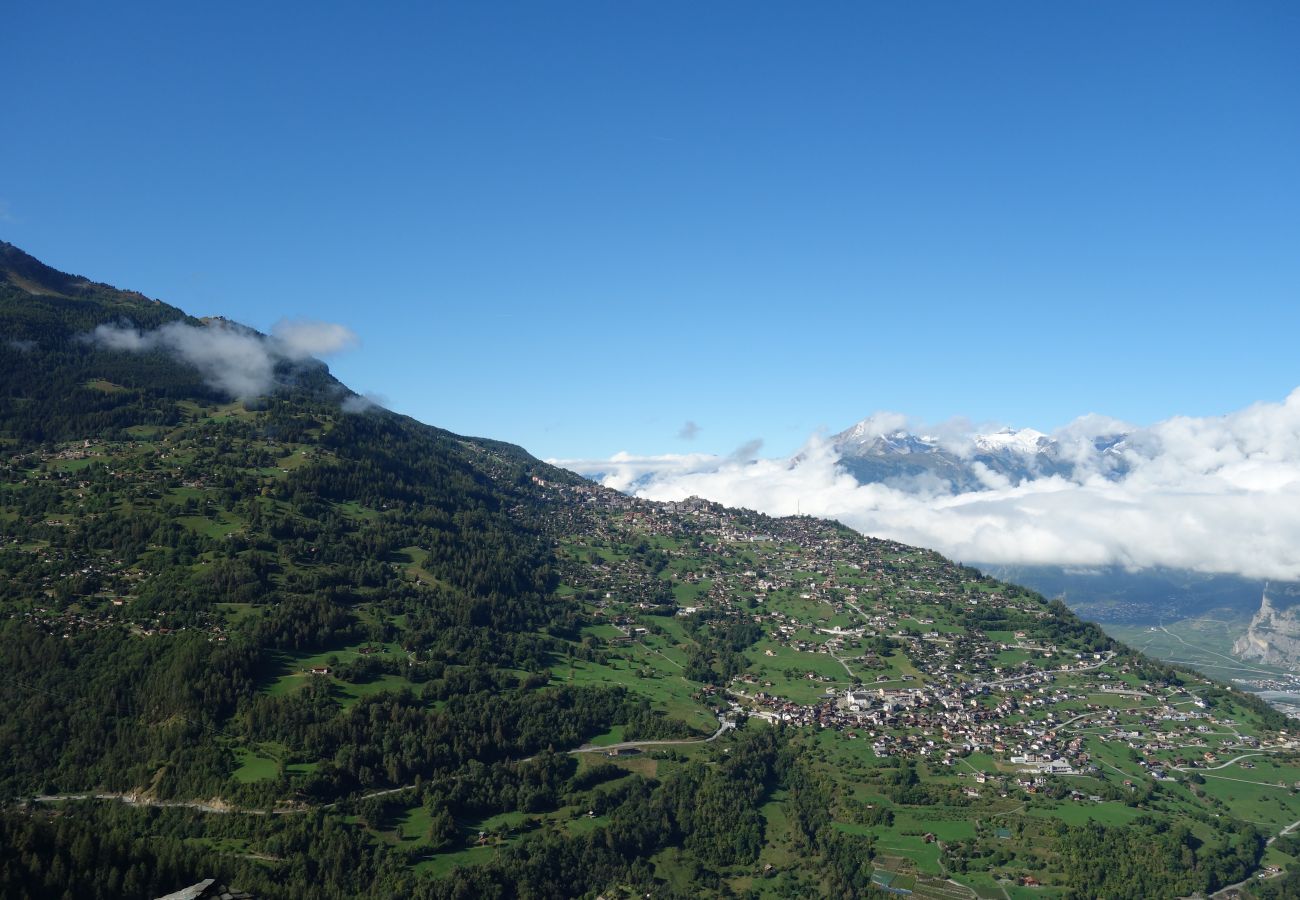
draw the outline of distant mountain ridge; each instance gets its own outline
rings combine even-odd
[[[942,489],[958,493],[990,489],[1008,481],[1013,486],[1032,479],[1056,476],[1072,478],[1085,469],[1115,479],[1129,470],[1122,454],[1127,433],[1114,433],[1067,443],[1032,428],[1012,429],[945,437],[895,430],[882,432],[872,419],[866,419],[830,439],[843,467],[861,484],[880,483],[905,490]]]

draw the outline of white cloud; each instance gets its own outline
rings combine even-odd
[[[601,481],[606,487],[634,494],[638,485],[652,481],[670,481],[677,477],[699,472],[706,473],[717,469],[721,458],[710,454],[669,454],[657,456],[637,456],[624,452],[620,452],[605,460],[550,460],[552,462]]]
[[[1071,476],[1038,477],[1015,484],[984,469],[985,490],[961,492],[928,490],[923,493],[880,484],[859,485],[841,466],[831,441],[817,434],[792,458],[747,460],[707,455],[640,457],[623,454],[601,461],[558,461],[577,472],[597,475],[609,486],[655,500],[681,499],[692,494],[777,515],[809,513],[835,518],[866,533],[937,549],[956,559],[992,563],[1056,564],[1080,567],[1119,565],[1134,568],[1165,566],[1262,578],[1300,580],[1300,392],[1299,388],[1281,403],[1260,403],[1227,416],[1208,418],[1176,417],[1141,430],[1100,416],[1085,416],[1053,435],[1076,466]],[[1095,438],[1127,432],[1129,437],[1107,455],[1096,450]],[[879,434],[896,432],[901,416],[870,419]],[[1122,461],[1122,474],[1105,477]]]
[[[340,405],[343,412],[357,414],[364,413],[387,408],[388,401],[382,395],[370,392],[362,394],[352,394],[346,397]]]
[[[97,344],[105,349],[132,352],[143,352],[152,348],[157,343],[151,339],[147,339],[143,333],[131,326],[100,324],[86,337],[89,342]]]
[[[246,327],[219,318],[198,326],[173,321],[151,331],[141,331],[128,325],[99,325],[86,339],[107,349],[132,352],[163,351],[195,367],[209,385],[236,398],[254,397],[267,393],[275,386],[275,365],[282,360],[302,360],[317,353],[334,352],[356,343],[356,336],[343,326],[302,320],[276,325],[276,336],[268,338]]]
[[[279,343],[285,356],[294,359],[330,355],[353,348],[359,343],[358,335],[342,324],[303,319],[282,319],[273,326],[272,335]]]

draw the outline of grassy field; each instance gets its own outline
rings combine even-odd
[[[406,809],[398,816],[395,825],[395,832],[399,840],[404,842],[421,843],[427,842],[431,821],[431,815],[425,806],[421,804]]]
[[[212,518],[204,516],[185,516],[177,517],[175,521],[194,532],[210,538],[219,539],[245,527],[245,523],[237,517],[224,513]]]
[[[608,624],[596,624],[585,627],[581,630],[584,635],[590,635],[602,641],[618,638],[625,636],[625,632],[616,626]]]
[[[751,688],[803,703],[816,702],[825,696],[827,688],[846,688],[854,682],[843,665],[827,653],[810,653],[796,650],[765,638],[754,645],[746,654],[751,663],[749,670],[759,678],[760,684]],[[771,687],[761,683],[771,681]],[[810,672],[813,676],[812,680],[807,677]]]
[[[1300,819],[1300,799],[1289,785],[1285,787],[1256,778],[1254,772],[1236,773],[1225,775],[1220,772],[1200,772],[1206,783],[1200,786],[1205,794],[1229,806],[1234,816],[1254,823],[1276,827],[1289,824]],[[1221,771],[1231,772],[1232,768]]]
[[[87,457],[79,459],[64,459],[52,460],[49,464],[49,468],[56,471],[63,472],[75,472],[83,470],[96,463],[104,461],[103,459],[95,457]]]
[[[394,554],[393,561],[403,565],[407,574],[414,580],[424,584],[433,585],[441,583],[439,579],[425,568],[424,565],[429,555],[427,550],[414,546],[410,546],[401,549]]]
[[[691,697],[699,687],[683,678],[680,666],[641,645],[634,645],[620,651],[622,655],[605,664],[582,660],[569,660],[553,669],[553,680],[558,683],[623,685],[648,699],[654,708],[706,734],[716,730],[716,719],[711,711]]]
[[[276,760],[268,756],[260,754],[247,748],[241,747],[234,750],[239,765],[232,776],[241,783],[250,783],[276,777],[278,773],[278,764]]]
[[[216,603],[216,608],[225,614],[228,622],[235,624],[246,618],[258,618],[266,613],[265,607],[250,603]]]
[[[895,826],[888,828],[867,829],[863,826],[836,825],[843,830],[874,835],[876,839],[875,850],[880,867],[893,872],[902,872],[912,869],[917,872],[937,876],[943,873],[939,863],[940,849],[937,843],[925,843],[923,833],[914,835],[915,825],[906,829],[896,822]]]
[[[390,674],[384,674],[368,682],[356,683],[335,679],[336,684],[341,694],[341,703],[345,709],[359,699],[387,691],[398,691],[404,689],[416,690],[417,686],[404,677]]]
[[[480,864],[492,860],[498,851],[496,846],[482,846],[434,855],[414,865],[414,871],[441,878],[457,866],[464,866]]]
[[[624,740],[624,726],[620,725],[615,725],[605,732],[601,734],[594,736],[590,739],[589,743],[599,746],[607,746],[611,744],[619,743]]]
[[[1127,806],[1118,801],[1096,803],[1092,802],[1062,802],[1044,806],[1035,806],[1026,810],[1026,815],[1060,821],[1074,825],[1090,822],[1096,822],[1106,825],[1126,825],[1143,814],[1142,810]]]
[[[342,514],[354,520],[361,520],[372,521],[378,519],[380,515],[380,511],[361,506],[357,501],[350,501],[335,504],[335,508]]]
[[[790,842],[790,823],[786,808],[787,794],[783,789],[773,793],[760,809],[763,816],[768,839],[760,855],[759,865],[769,864],[779,869],[788,865],[796,857]]]
[[[405,689],[417,690],[418,686],[401,675],[383,674],[369,681],[356,683],[337,678],[332,675],[315,675],[310,673],[311,668],[335,666],[364,657],[363,647],[379,647],[373,656],[401,659],[405,659],[405,652],[395,643],[380,645],[365,643],[311,654],[277,653],[275,671],[262,687],[264,693],[278,695],[301,689],[313,678],[324,678],[335,686],[340,703],[345,708],[362,698],[383,692]]]
[[[693,606],[698,604],[702,598],[707,595],[712,586],[712,581],[708,579],[702,579],[697,582],[676,582],[673,586],[673,596],[681,606]]]

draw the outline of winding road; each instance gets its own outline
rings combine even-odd
[[[301,814],[316,809],[331,809],[336,803],[306,806],[263,808],[242,807],[228,804],[218,799],[210,802],[175,800],[161,800],[142,796],[134,792],[84,792],[41,795],[30,798],[28,802],[44,804],[74,801],[103,800],[120,802],[128,805],[164,808],[183,808],[217,814],[280,815]],[[719,715],[717,730],[709,737],[689,739],[628,741],[604,745],[586,744],[566,752],[570,754],[613,751],[648,747],[692,745],[710,743],[736,726],[733,722]],[[415,788],[412,784],[360,794],[356,799],[367,799],[395,794]]]
[[[626,749],[638,749],[646,747],[688,745],[708,743],[713,742],[725,732],[735,727],[734,723],[719,716],[719,727],[713,734],[705,738],[629,741],[604,745],[586,744],[567,752],[571,754],[612,751]]]
[[[116,801],[129,805],[165,808],[185,808],[217,814],[239,813],[255,815],[266,815],[268,810],[264,808],[237,807],[220,801],[206,803],[198,801],[162,800],[140,796],[134,793],[104,792],[95,793],[74,793],[47,795],[41,795],[31,798],[29,802],[42,803],[53,803],[69,801],[103,800]],[[269,810],[270,814],[288,814],[306,812],[306,808],[274,808]]]

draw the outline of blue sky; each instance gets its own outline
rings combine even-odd
[[[1294,336],[1300,332],[1300,8],[1292,3],[564,3],[422,4],[18,4],[0,41],[5,64],[7,137],[0,145],[0,235],[56,266],[166,299],[196,314],[223,314],[266,330],[284,316],[340,321],[361,335],[361,347],[330,362],[341,379],[428,423],[519,442],[542,457],[591,457],[617,452],[721,452],[760,437],[767,453],[790,452],[819,426],[837,430],[881,408],[938,421],[954,415],[1048,430],[1090,411],[1145,424],[1176,414],[1213,415],[1286,395],[1299,383]],[[678,436],[687,420],[700,426],[693,441]]]

